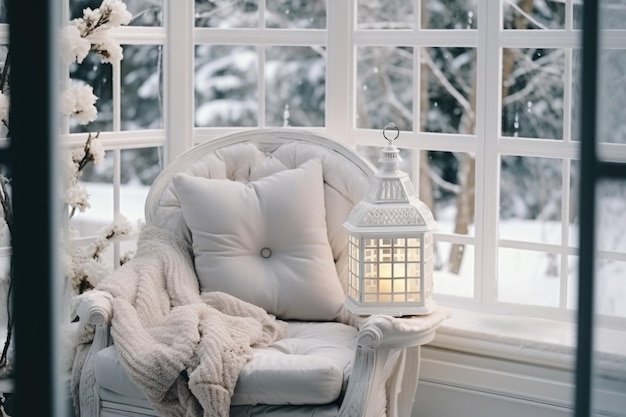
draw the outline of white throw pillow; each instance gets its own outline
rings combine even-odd
[[[322,166],[320,159],[314,158],[293,169],[285,170],[246,184],[235,181],[200,178],[181,173],[173,176],[174,187],[180,201],[183,215],[192,235],[195,264],[201,291],[222,291],[261,307],[281,319],[320,321],[336,319],[340,315],[345,296],[338,278],[331,249],[328,241],[325,214]]]

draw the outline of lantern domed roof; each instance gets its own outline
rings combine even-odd
[[[422,232],[436,229],[436,223],[431,211],[425,203],[418,199],[418,195],[410,180],[409,175],[399,169],[400,156],[398,148],[392,144],[393,139],[387,139],[390,143],[383,149],[379,161],[382,165],[380,170],[375,175],[374,182],[365,198],[354,207],[348,219],[344,225],[349,231],[374,231],[384,227],[390,231],[397,230]]]

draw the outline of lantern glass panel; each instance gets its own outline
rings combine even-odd
[[[365,270],[365,277],[368,278],[376,278],[378,275],[378,265],[375,263],[366,263],[364,264]]]
[[[376,239],[365,239],[365,247],[368,248],[377,248],[378,246],[378,240]]]
[[[382,278],[391,278],[392,276],[392,264],[390,263],[381,263],[379,266],[379,277]]]
[[[407,246],[410,247],[415,247],[419,248],[420,246],[420,239],[413,238],[409,238],[408,241]]]
[[[410,293],[408,294],[407,295],[407,301],[410,302],[414,302],[418,303],[421,302],[421,297],[419,293]]]
[[[359,268],[359,264],[357,260],[353,258],[351,258],[350,261],[350,268],[353,274],[354,274],[357,276],[361,275],[360,274]]]
[[[393,282],[393,290],[394,294],[397,293],[405,293],[406,291],[406,283],[405,279],[394,279]]]
[[[377,294],[368,294],[366,293],[364,297],[364,301],[367,303],[376,303],[377,301]]]
[[[419,279],[407,279],[408,288],[408,292],[419,292],[420,290],[420,288]]]
[[[407,263],[407,277],[415,278],[419,278],[420,276],[420,270],[419,263]]]
[[[393,251],[393,258],[394,262],[402,262],[406,261],[406,249],[402,248],[394,248]]]
[[[392,291],[392,280],[390,279],[380,279],[379,282],[379,292],[382,293],[391,293]]]
[[[365,293],[368,294],[374,294],[378,292],[378,280],[376,279],[369,279],[365,280]]]
[[[398,264],[393,264],[393,277],[396,278],[402,278],[406,277],[406,266],[403,262]]]
[[[388,303],[392,301],[392,295],[390,294],[380,294],[379,297],[379,302]]]
[[[379,249],[379,261],[384,262],[390,262],[392,259],[392,249],[390,248],[383,248]]]
[[[379,241],[380,247],[391,247],[392,245],[392,239],[380,239]]]
[[[407,249],[407,259],[408,261],[412,261],[419,262],[420,260],[420,248],[418,247],[411,247]]]
[[[403,292],[402,294],[394,294],[393,297],[394,302],[406,302],[406,296]]]
[[[359,247],[357,242],[354,242],[351,238],[350,243],[350,256],[358,260],[359,258]]]

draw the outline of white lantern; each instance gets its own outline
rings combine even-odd
[[[383,135],[388,142],[379,160],[382,166],[375,176],[373,184],[365,198],[354,207],[344,226],[349,232],[348,292],[345,304],[350,311],[360,315],[383,314],[397,316],[430,314],[437,307],[433,299],[433,231],[437,225],[429,208],[421,201],[407,174],[399,170],[400,152],[392,143],[399,135],[399,130],[395,124],[388,124],[383,131]],[[388,129],[396,129],[395,137],[389,139],[384,132]]]

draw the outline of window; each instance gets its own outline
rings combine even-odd
[[[402,130],[397,146],[402,147],[403,169],[412,174],[423,200],[431,207],[438,221],[435,286],[436,297],[447,304],[561,319],[568,319],[576,308],[578,151],[580,44],[580,4],[574,1],[544,2],[500,1],[500,8],[475,0],[373,0],[298,2],[294,1],[210,2],[197,0],[194,5],[193,57],[177,66],[182,73],[193,65],[194,143],[201,142],[233,128],[289,126],[318,129],[355,147],[376,165],[383,126],[393,120]],[[607,243],[599,253],[598,269],[600,292],[606,294],[604,315],[611,323],[625,318],[624,303],[626,296],[615,289],[622,286],[626,253],[617,228],[604,228]],[[626,150],[616,115],[599,151],[623,159]],[[603,60],[620,60],[626,44],[621,21],[615,20],[615,31]],[[606,209],[618,216],[610,222],[621,222],[620,184],[605,187]],[[621,85],[606,85],[617,110]]]
[[[81,179],[92,198],[92,208],[73,217],[70,224],[80,230],[81,238],[93,238],[100,227],[122,213],[133,223],[143,220],[143,202],[149,186],[164,164],[194,144],[236,129],[289,126],[315,130],[348,143],[376,165],[382,140],[381,128],[392,120],[402,129],[398,143],[406,170],[437,218],[435,298],[448,305],[568,320],[576,308],[578,150],[581,6],[574,0],[539,2],[501,0],[499,8],[478,0],[225,1],[188,0],[171,5],[163,1],[125,0],[134,17],[130,23],[112,34],[123,47],[124,59],[117,64],[101,63],[95,53],[71,67],[66,82],[77,79],[92,86],[97,97],[98,119],[84,126],[70,122],[63,125],[62,144],[67,147],[83,144],[88,132],[98,133],[106,152],[102,165],[88,168]],[[624,284],[626,261],[624,185],[607,181],[599,188],[599,236],[597,272],[603,319],[607,324],[620,324],[626,318]],[[620,114],[626,91],[616,74],[609,74],[601,81],[604,119],[598,153],[619,161],[626,160],[626,136]],[[607,68],[624,69],[626,40],[622,6],[611,3],[606,44],[600,58]],[[64,13],[68,20],[100,2],[70,0]],[[8,32],[5,24],[1,29],[0,61],[7,55]],[[115,245],[112,257],[116,264],[132,242]],[[7,241],[0,256],[8,256]]]

